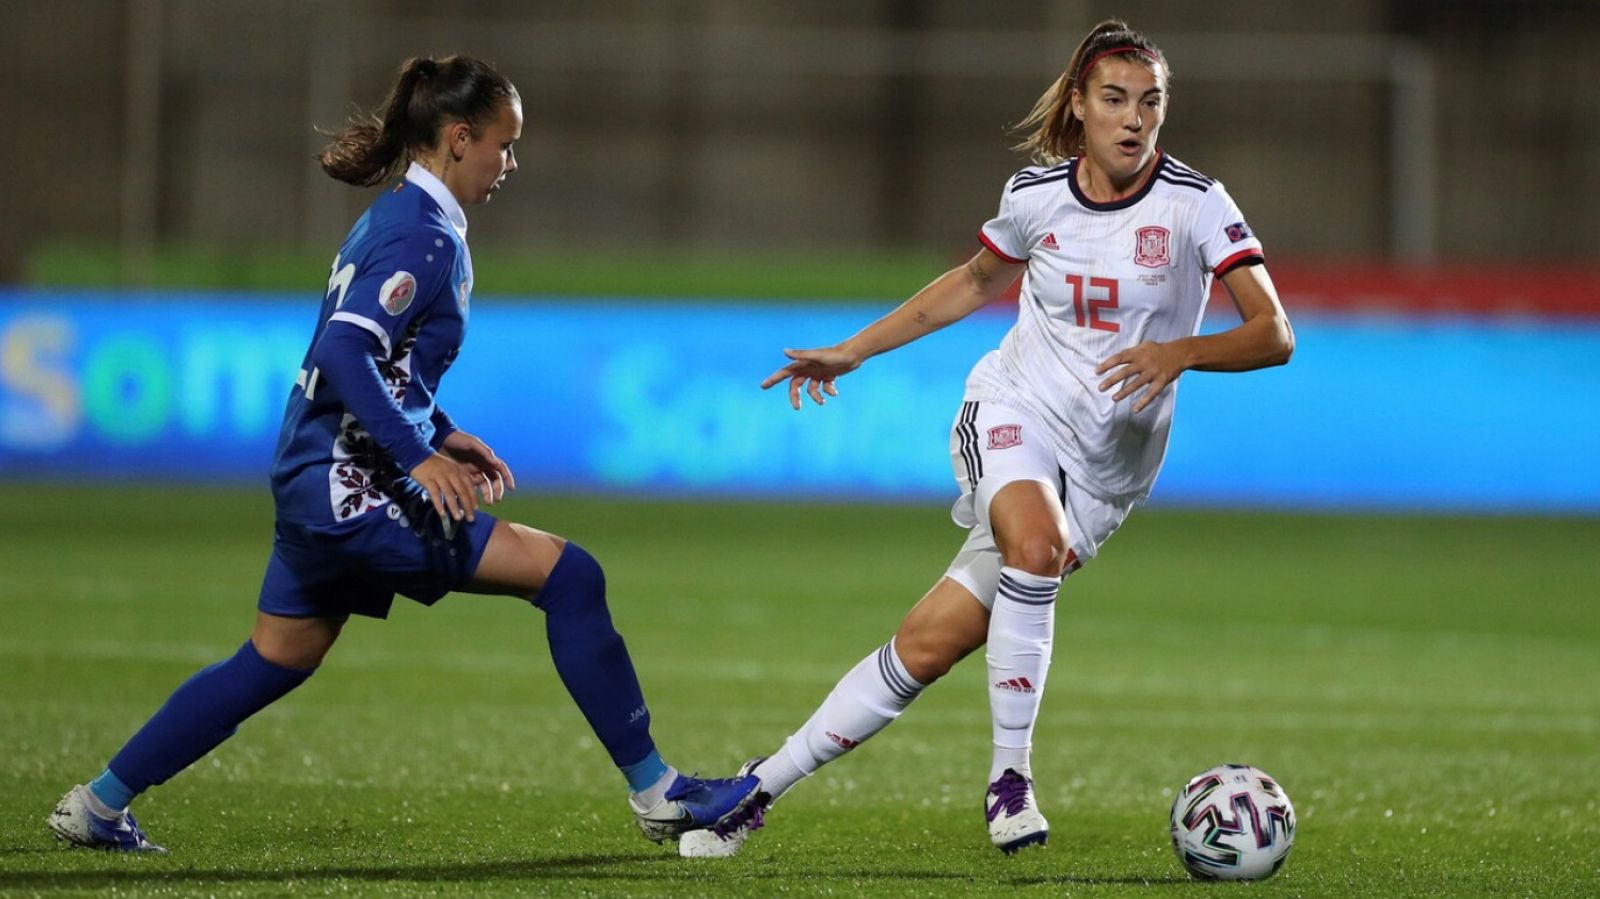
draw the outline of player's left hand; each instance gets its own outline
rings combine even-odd
[[[1121,388],[1112,398],[1120,402],[1145,386],[1149,387],[1132,406],[1132,413],[1139,413],[1158,397],[1186,369],[1181,351],[1172,344],[1146,340],[1131,348],[1116,353],[1101,363],[1096,370],[1097,374],[1112,373],[1097,388],[1103,393],[1121,384]]]
[[[440,451],[452,459],[472,469],[477,488],[485,504],[492,504],[502,499],[507,492],[515,489],[514,477],[507,464],[496,455],[493,450],[480,439],[464,431],[458,430],[449,435],[440,447]]]

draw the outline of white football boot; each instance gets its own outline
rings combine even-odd
[[[1004,853],[1011,854],[1026,846],[1046,844],[1048,837],[1048,823],[1037,807],[1032,780],[1008,767],[999,779],[989,785],[985,799],[985,809],[991,841]]]

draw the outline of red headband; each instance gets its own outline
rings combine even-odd
[[[1138,53],[1159,64],[1163,64],[1163,61],[1159,55],[1147,49],[1131,45],[1126,45],[1108,49],[1097,54],[1090,59],[1088,63],[1081,68],[1077,77],[1081,79],[1092,70],[1093,66],[1106,56],[1123,53]]]

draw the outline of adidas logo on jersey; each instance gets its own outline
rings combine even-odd
[[[996,682],[994,686],[1004,690],[1030,694],[1035,692],[1035,688],[1027,678],[1021,677]]]
[[[1059,246],[1053,233],[1047,233],[1040,243],[1041,248],[1049,250],[1058,250]]]

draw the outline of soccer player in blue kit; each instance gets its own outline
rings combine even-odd
[[[631,809],[646,836],[657,842],[725,820],[751,801],[757,778],[701,779],[682,775],[662,760],[649,733],[650,716],[627,649],[611,623],[601,566],[576,543],[477,511],[515,487],[512,472],[484,442],[457,427],[435,400],[439,383],[463,345],[473,278],[463,206],[485,203],[517,167],[512,148],[523,127],[519,94],[510,82],[481,60],[455,56],[405,62],[379,116],[360,117],[334,138],[319,158],[329,176],[364,187],[396,180],[356,223],[338,252],[303,368],[289,399],[271,472],[277,525],[252,634],[233,656],[193,674],[119,751],[97,778],[66,793],[47,821],[58,837],[80,847],[165,852],[149,841],[127,809],[134,797],[174,776],[230,737],[244,720],[298,687],[315,672],[351,614],[385,618],[396,592],[429,606],[450,591],[517,596],[543,610],[554,665],[568,691],[629,784]]]

